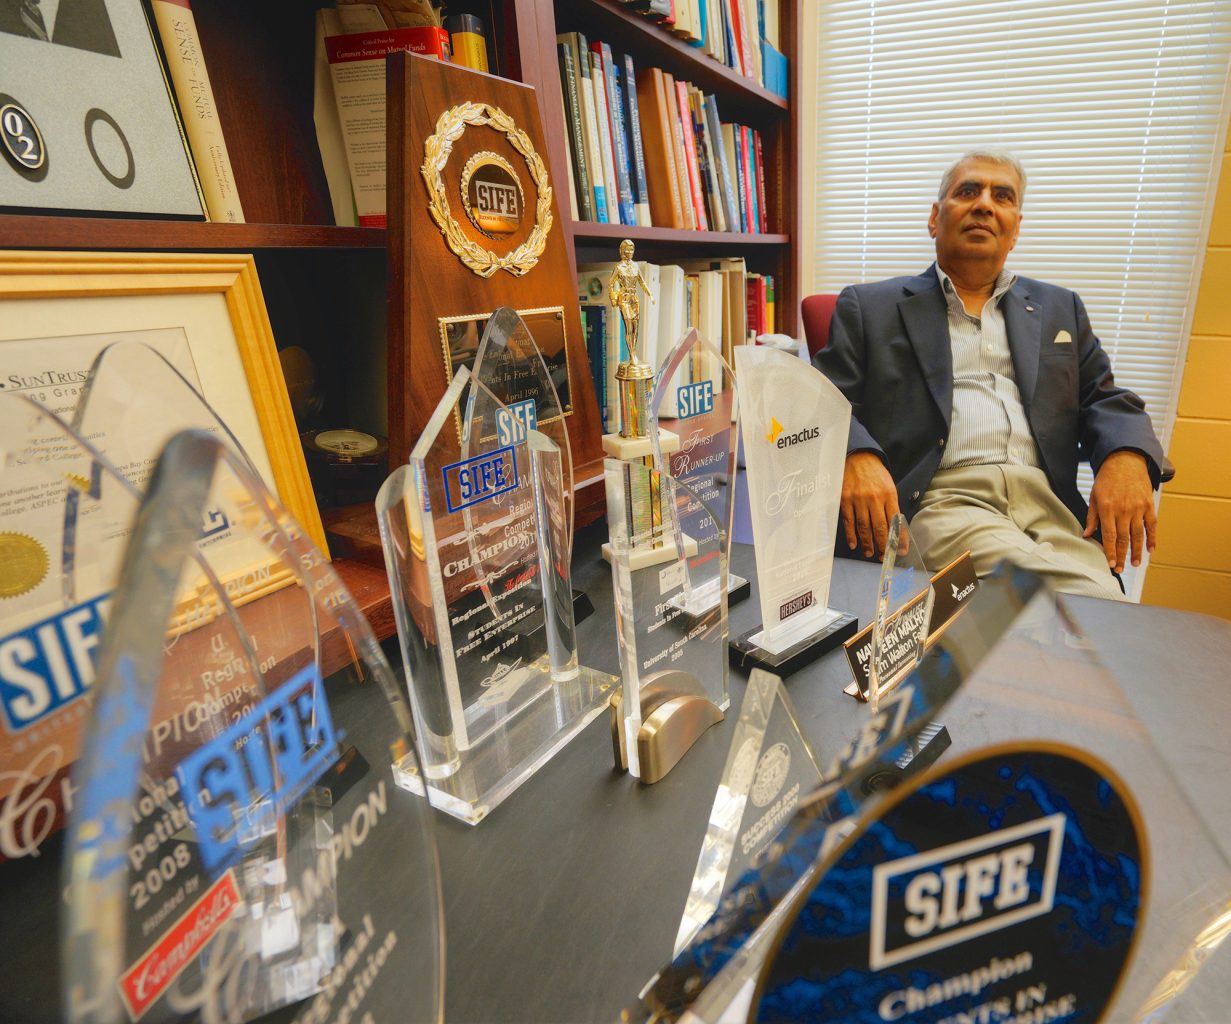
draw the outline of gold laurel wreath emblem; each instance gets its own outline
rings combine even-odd
[[[535,266],[544,251],[552,224],[552,190],[544,163],[535,150],[529,136],[501,109],[479,102],[469,102],[447,109],[437,120],[435,133],[427,139],[421,173],[429,193],[429,210],[452,252],[473,272],[486,279],[503,269],[515,276],[523,276]],[[528,238],[514,250],[500,257],[468,237],[453,216],[443,181],[443,171],[454,145],[468,126],[490,126],[504,133],[511,145],[525,160],[537,193],[535,225]]]

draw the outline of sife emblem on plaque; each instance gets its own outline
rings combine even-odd
[[[535,150],[530,138],[505,111],[485,103],[469,102],[446,109],[437,120],[435,133],[426,140],[424,158],[420,171],[428,190],[430,214],[444,236],[449,248],[471,271],[486,279],[502,269],[519,278],[534,268],[544,251],[553,221],[552,206],[553,194],[545,164]],[[466,233],[461,223],[455,218],[446,192],[443,175],[454,145],[469,127],[489,127],[503,133],[511,146],[524,158],[534,189],[534,225],[527,239],[511,251],[501,255],[484,247]],[[462,205],[473,226],[487,237],[498,241],[520,230],[525,207],[520,181],[510,164],[491,152],[481,152],[472,156],[463,169],[460,182]]]
[[[492,152],[485,151],[476,154],[466,163],[461,176],[460,189],[463,206],[470,221],[485,236],[499,240],[512,234],[521,226],[524,203],[521,183],[512,166],[503,158]]]

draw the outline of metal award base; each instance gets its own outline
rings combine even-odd
[[[825,609],[818,627],[804,632],[798,639],[788,638],[785,643],[774,648],[764,645],[764,629],[760,626],[729,642],[729,660],[732,667],[748,672],[755,668],[762,668],[784,678],[840,646],[858,631],[858,618],[843,612]]]
[[[610,433],[602,436],[602,448],[609,457],[624,461],[630,461],[654,456],[654,440],[649,436],[631,438],[625,437],[618,433]],[[667,455],[679,449],[681,444],[679,436],[659,427],[659,441],[663,455]]]
[[[664,527],[664,541],[659,547],[640,549],[633,552],[630,558],[630,568],[634,570],[676,559],[677,553],[674,544],[667,539]],[[698,547],[694,539],[686,535],[683,537],[684,557],[691,558],[697,555]],[[610,564],[613,558],[610,542],[603,542],[601,546],[602,558]]]
[[[640,763],[640,782],[652,785],[666,776],[707,729],[725,719],[724,713],[712,701],[696,692],[698,684],[692,675],[667,669],[648,677],[641,686],[641,723],[637,737],[637,751]],[[628,771],[622,691],[617,687],[611,701],[611,729],[615,763],[618,770]]]

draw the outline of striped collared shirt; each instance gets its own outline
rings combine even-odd
[[[953,368],[953,400],[950,432],[940,464],[941,469],[990,464],[1026,465],[1041,468],[1041,463],[1015,379],[1003,312],[1000,307],[1001,299],[1016,282],[1016,275],[1002,268],[992,294],[977,317],[967,313],[948,275],[936,264],[936,269],[946,301]]]

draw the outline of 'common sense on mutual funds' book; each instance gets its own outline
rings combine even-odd
[[[359,224],[364,227],[386,227],[386,56],[391,52],[402,51],[440,57],[448,52],[448,36],[443,29],[434,27],[384,29],[373,31],[347,32],[337,10],[325,8],[318,11],[326,55]]]

